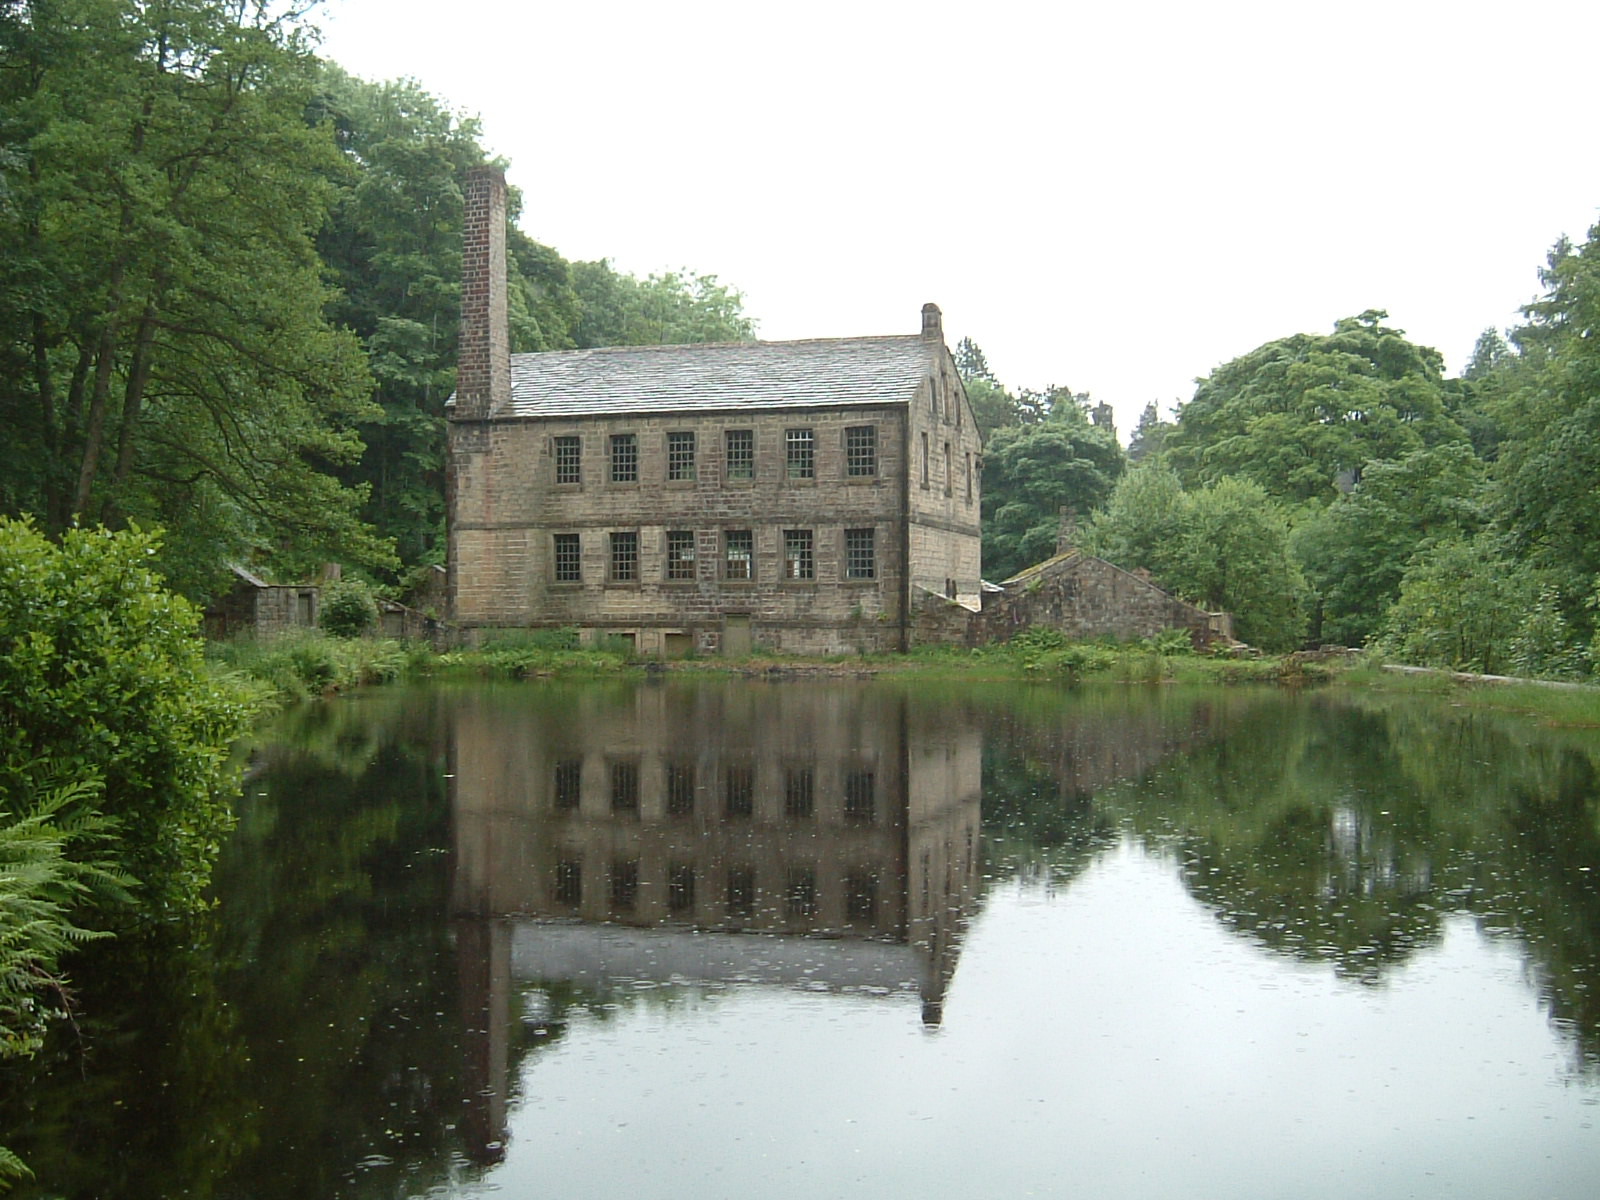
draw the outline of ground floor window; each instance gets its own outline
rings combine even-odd
[[[845,530],[845,575],[847,579],[869,580],[876,578],[875,530],[871,528]]]
[[[638,580],[638,533],[634,531],[624,531],[610,533],[610,579],[615,582],[633,582]]]
[[[556,582],[581,582],[581,550],[580,535],[575,533],[559,533],[554,535],[554,577]]]
[[[784,544],[785,578],[794,580],[803,579],[813,579],[815,575],[815,564],[813,530],[784,530]]]
[[[686,581],[695,579],[695,534],[691,531],[667,531],[667,550],[666,579],[676,581]]]

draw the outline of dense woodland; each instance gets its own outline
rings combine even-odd
[[[159,568],[178,592],[203,602],[235,561],[287,580],[334,560],[392,590],[442,555],[444,402],[453,385],[462,175],[485,159],[476,124],[411,82],[362,82],[317,57],[301,5],[240,0],[0,0],[0,421],[0,513],[27,517],[53,537],[75,524],[160,529]],[[1416,662],[1567,677],[1590,672],[1597,600],[1600,356],[1595,344],[1600,248],[1558,242],[1521,328],[1484,334],[1462,378],[1446,378],[1438,352],[1409,342],[1380,310],[1331,319],[1328,331],[1286,335],[1218,367],[1172,415],[1150,406],[1124,450],[1105,406],[1067,388],[1008,390],[970,339],[957,352],[987,445],[984,461],[985,575],[998,580],[1054,552],[1062,507],[1074,514],[1081,544],[1122,565],[1144,567],[1186,599],[1235,612],[1241,638],[1272,650],[1310,643],[1377,644]],[[516,350],[749,338],[756,328],[737,291],[691,270],[638,279],[601,262],[576,262],[512,230],[513,339]]]

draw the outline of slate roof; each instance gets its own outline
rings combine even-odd
[[[750,409],[786,409],[824,406],[909,403],[930,369],[932,343],[917,335],[792,341],[605,348],[512,355],[512,393],[510,405],[490,415],[494,417],[545,417]]]

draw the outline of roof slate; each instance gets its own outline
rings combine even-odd
[[[492,413],[492,417],[584,416],[665,411],[676,412],[909,403],[930,369],[930,342],[917,335],[792,341],[605,348],[512,355],[510,404]]]

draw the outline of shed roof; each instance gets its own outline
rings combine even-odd
[[[788,341],[604,348],[512,355],[510,405],[490,414],[497,417],[582,416],[650,412],[680,412],[909,403],[931,368],[930,340],[913,335]]]

